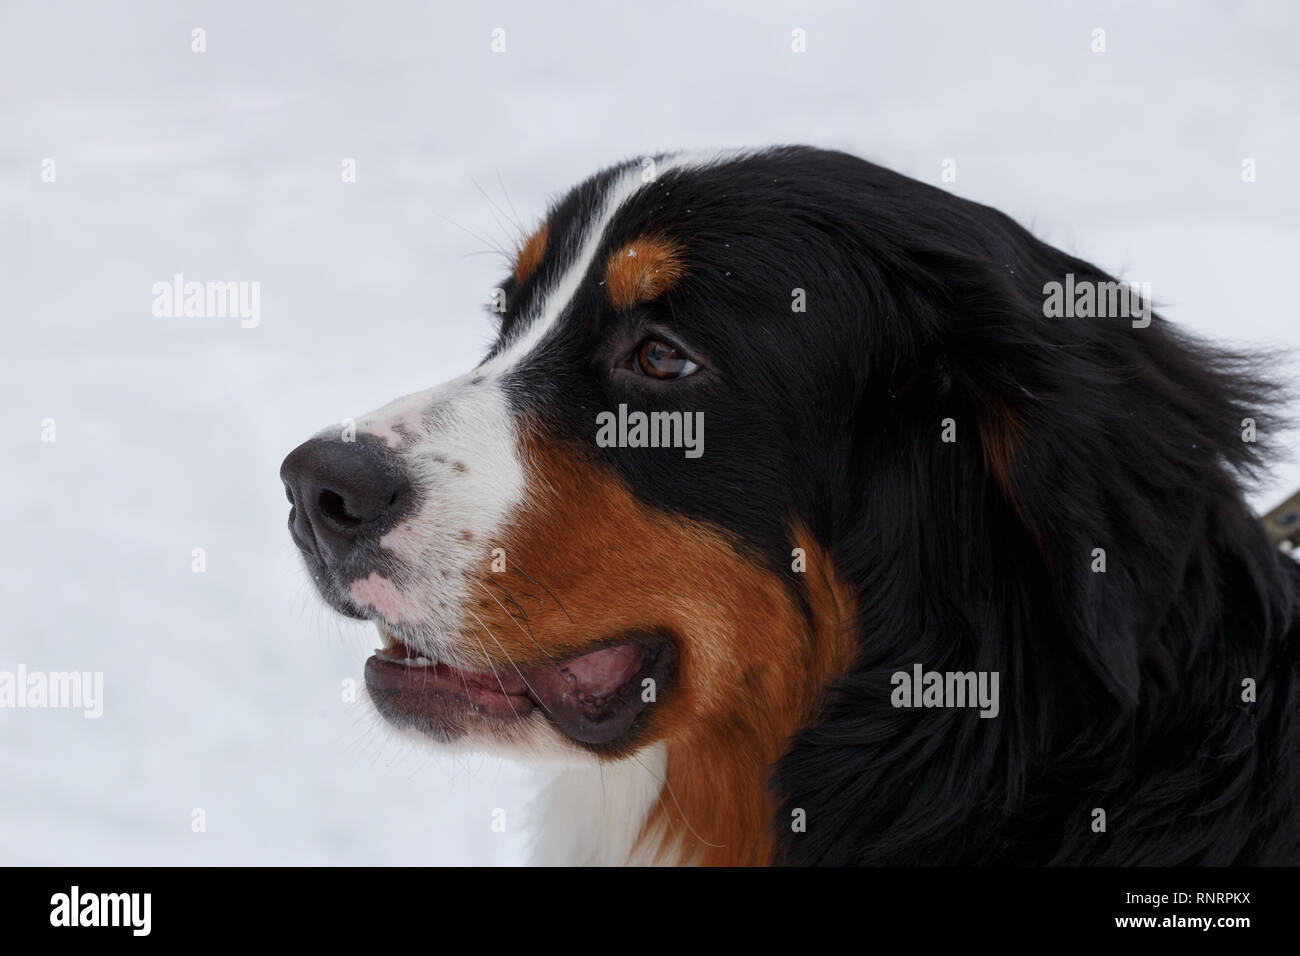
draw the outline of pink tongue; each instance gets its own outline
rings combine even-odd
[[[613,693],[634,676],[642,667],[645,652],[640,644],[629,644],[599,650],[567,662],[557,667],[544,668],[531,675],[531,687],[540,695],[562,701],[567,697],[582,698],[603,698]]]
[[[634,682],[638,674],[644,671],[654,653],[638,642],[595,651],[559,665],[542,668],[528,676],[533,698],[543,708],[548,718],[568,737],[589,744],[607,744],[625,734],[650,701],[643,698],[641,688]]]

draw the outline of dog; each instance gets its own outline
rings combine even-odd
[[[1150,312],[1150,296],[1135,291],[1116,316],[1114,277],[1037,239],[1005,215],[846,154],[801,146],[713,154],[667,154],[606,168],[557,201],[519,251],[490,308],[500,328],[482,364],[451,382],[395,401],[356,421],[354,434],[326,431],[290,452],[280,471],[292,506],[288,527],[322,596],[337,612],[375,622],[385,644],[364,664],[367,693],[387,722],[424,741],[503,752],[559,766],[538,813],[538,862],[579,864],[1078,865],[1294,864],[1300,861],[1300,567],[1268,543],[1242,492],[1277,446],[1283,394],[1248,356],[1198,342]],[[1048,307],[1068,285],[1074,311]]]

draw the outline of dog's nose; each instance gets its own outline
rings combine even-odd
[[[317,438],[308,441],[293,450],[282,463],[280,474],[293,507],[289,523],[291,533],[299,548],[329,564],[338,564],[349,554],[362,537],[384,529],[398,509],[407,486],[397,463],[371,442],[347,442]]]

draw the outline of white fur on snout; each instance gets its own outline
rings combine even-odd
[[[425,610],[420,601],[415,598],[415,592],[404,590],[379,573],[371,572],[367,577],[353,580],[349,587],[349,597],[359,606],[376,610],[388,623],[400,625],[418,625],[423,617]]]
[[[367,415],[357,427],[360,432],[378,437],[384,441],[390,449],[399,449],[406,441],[410,430],[416,427],[422,416],[422,412],[427,408],[429,395],[438,389],[431,389],[423,392],[415,393],[393,400],[378,410]]]
[[[425,543],[422,533],[414,521],[404,520],[380,538],[380,547],[409,563],[417,561],[424,553]]]
[[[360,419],[357,432],[383,438],[400,462],[418,507],[382,537],[379,544],[398,564],[390,579],[377,571],[348,584],[354,602],[379,614],[411,648],[445,662],[482,669],[483,662],[471,640],[467,649],[459,636],[473,624],[462,619],[463,608],[475,598],[474,577],[490,572],[493,548],[501,547],[500,534],[524,498],[524,469],[518,457],[516,431],[507,399],[499,383],[472,372],[436,388],[401,398]]]

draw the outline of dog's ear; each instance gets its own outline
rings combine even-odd
[[[1156,645],[1154,635],[1187,576],[1192,545],[1206,533],[1207,508],[1218,502],[1239,500],[1238,473],[1258,465],[1256,445],[1241,442],[1242,421],[1266,418],[1273,396],[1269,387],[1243,372],[1243,360],[1187,340],[1150,312],[1151,302],[1130,302],[1130,313],[1145,308],[1145,316],[1060,318],[1045,314],[1044,302],[1052,283],[1116,283],[1100,269],[1048,247],[1022,231],[1012,231],[998,258],[944,252],[916,258],[933,313],[924,324],[934,332],[919,351],[928,396],[919,396],[913,382],[911,406],[939,420],[915,423],[940,441],[943,421],[954,423],[956,440],[941,446],[936,466],[950,468],[955,479],[942,488],[958,502],[931,501],[939,514],[965,515],[982,540],[955,543],[969,560],[990,565],[980,586],[1006,591],[1022,584],[1021,600],[1037,633],[1013,635],[1022,641],[1052,642],[1054,651],[1073,659],[1076,671],[1065,678],[1098,680],[1112,701],[1136,707],[1144,660],[1166,661],[1175,650]],[[965,583],[980,581],[980,575],[967,573]]]
[[[858,864],[1033,863],[1130,858],[1078,825],[1095,793],[1117,787],[1113,768],[1136,759],[1134,732],[1171,714],[1181,721],[1194,691],[1209,701],[1221,676],[1205,672],[1207,649],[1230,602],[1244,633],[1267,633],[1267,615],[1283,615],[1261,595],[1284,592],[1281,564],[1242,503],[1240,480],[1259,464],[1259,446],[1242,440],[1244,419],[1273,434],[1277,390],[1258,378],[1249,359],[1205,347],[1160,321],[1045,315],[1045,287],[1072,274],[1076,282],[1113,282],[1097,268],[1052,249],[991,210],[944,202],[928,221],[912,215],[884,238],[875,233],[863,242],[862,258],[877,265],[869,314],[874,347],[860,374],[839,513],[834,515],[837,573],[855,586],[860,652],[856,666],[829,688],[818,719],[795,736],[772,781],[781,802],[775,833],[784,862]],[[949,706],[927,710],[893,700],[894,681],[920,665],[927,671],[996,674],[1002,707],[994,720]],[[819,824],[794,838],[787,823],[794,807]],[[1172,693],[1179,679],[1195,686]]]

